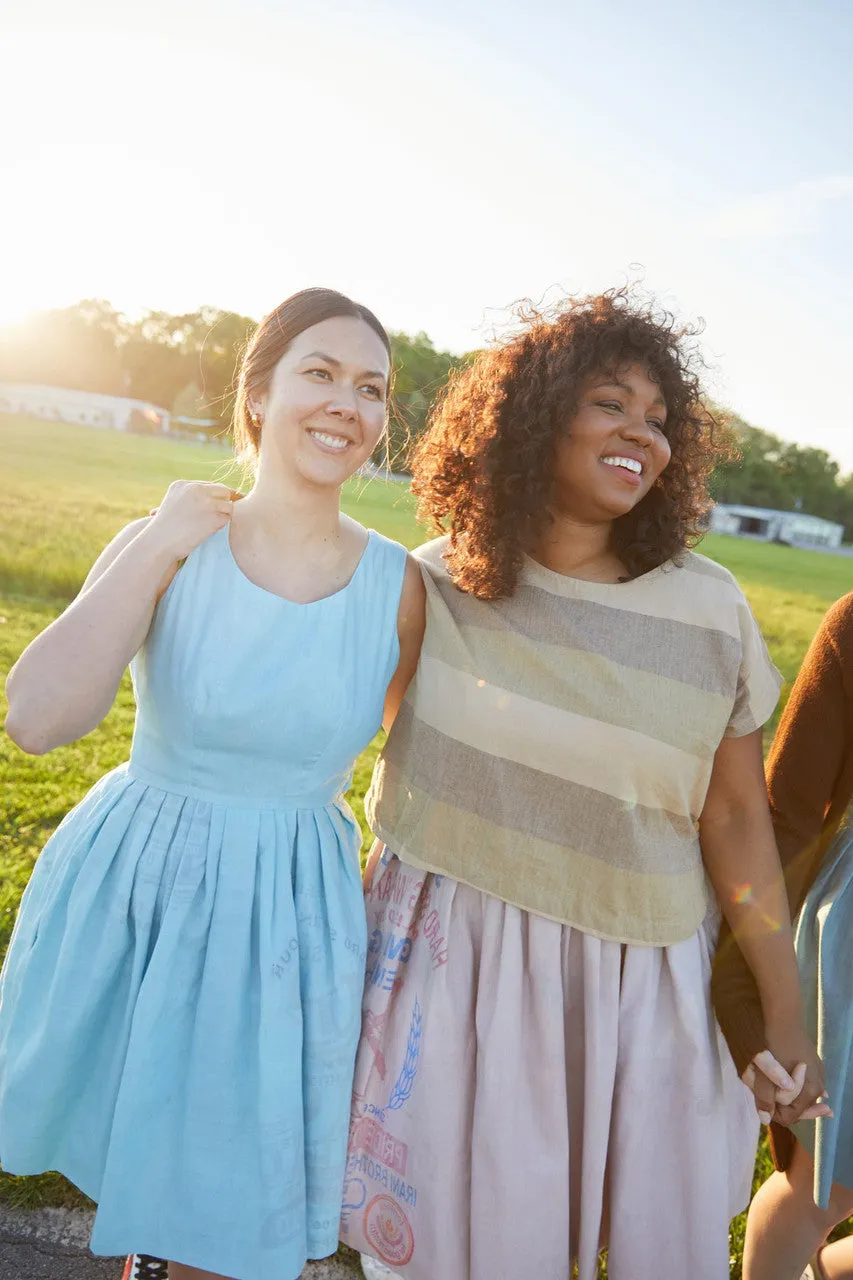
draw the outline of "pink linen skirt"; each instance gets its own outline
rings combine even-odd
[[[724,1280],[729,1274],[728,1225],[748,1202],[759,1126],[751,1096],[740,1080],[710,1009],[709,980],[718,920],[712,917],[688,940],[661,949],[606,941],[534,915],[452,880],[410,867],[385,850],[367,889],[368,960],[340,1238],[410,1280],[567,1280],[576,1264],[578,1280],[596,1280],[600,1247],[608,1247],[608,1280]]]

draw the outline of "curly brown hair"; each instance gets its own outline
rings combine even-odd
[[[725,450],[718,420],[703,400],[697,369],[703,363],[694,340],[700,330],[680,325],[671,313],[654,308],[625,287],[586,298],[572,298],[548,315],[525,303],[518,311],[523,327],[509,340],[479,353],[468,366],[454,372],[413,455],[413,486],[420,518],[441,532],[450,531],[447,565],[458,588],[487,600],[513,594],[526,551],[533,547],[549,521],[557,440],[577,409],[583,388],[591,377],[639,363],[659,385],[667,406],[666,433],[672,452],[670,463],[637,508],[613,522],[613,547],[633,579],[675,557],[701,538],[700,522],[709,505],[706,480]]]

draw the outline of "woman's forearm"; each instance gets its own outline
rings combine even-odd
[[[85,735],[97,726],[112,706],[122,675],[147,634],[161,585],[175,557],[151,523],[139,522],[118,536],[98,561],[79,595],[63,614],[29,645],[11,671],[7,683],[9,710],[6,722],[7,733],[25,750],[38,755]]]
[[[765,1017],[770,1021],[799,1018],[801,1009],[798,975],[793,945],[789,908],[769,814],[762,806],[731,810],[726,816],[704,818],[700,824],[700,835],[704,861],[725,917],[757,984]]]

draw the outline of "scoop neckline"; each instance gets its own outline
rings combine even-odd
[[[324,604],[342,595],[354,584],[362,569],[375,536],[375,530],[367,528],[367,539],[358,561],[348,581],[334,592],[312,601],[300,602],[271,591],[252,581],[239,565],[232,550],[230,540],[230,522],[223,527],[223,541],[228,558],[238,576],[250,587],[263,595],[293,608],[306,609]]]
[[[561,573],[544,565],[525,552],[523,556],[525,575],[529,580],[539,578],[549,585],[556,588],[558,592],[566,592],[575,588],[580,589],[590,588],[607,592],[622,591],[632,586],[652,580],[674,565],[674,561],[670,559],[641,575],[621,582],[604,582]]]

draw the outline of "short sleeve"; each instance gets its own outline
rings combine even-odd
[[[741,596],[738,606],[738,618],[741,641],[741,659],[733,708],[725,733],[725,737],[741,737],[753,732],[769,720],[777,705],[783,678],[773,663],[757,622],[745,598]]]

